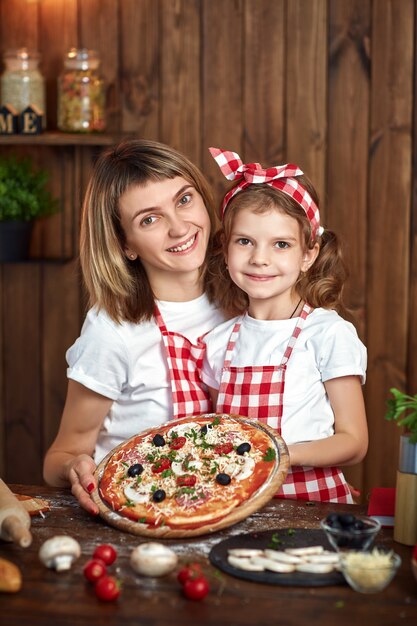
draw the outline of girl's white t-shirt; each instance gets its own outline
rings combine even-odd
[[[360,340],[353,325],[342,318],[334,311],[317,308],[306,319],[287,366],[283,404],[282,435],[287,444],[297,443],[325,438],[334,434],[334,415],[323,384],[330,379],[357,374],[365,384],[367,357],[366,348]],[[231,366],[242,367],[246,366],[279,365],[297,321],[296,319],[282,320],[258,320],[245,315],[233,352]],[[207,347],[201,377],[210,388],[219,389],[227,344],[237,318],[222,323],[204,338]]]
[[[100,431],[95,451],[95,459],[97,463],[118,444],[145,429],[157,426],[167,421],[172,414],[173,409],[171,388],[165,351],[160,330],[154,320],[137,324],[126,322],[117,325],[105,312],[92,309],[87,314],[80,336],[66,354],[68,366],[67,374],[69,378],[114,401]],[[224,317],[208,299],[206,295],[188,302],[156,302],[168,330],[182,334],[193,343],[201,336],[223,321]]]

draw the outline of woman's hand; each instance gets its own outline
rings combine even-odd
[[[105,417],[108,413],[112,404],[112,400],[94,392],[74,381],[69,380],[67,398],[58,434],[46,454],[44,462],[44,478],[47,484],[58,487],[66,487],[71,486],[71,491],[84,509],[93,514],[97,515],[99,510],[96,504],[91,500],[90,493],[97,486],[93,473],[96,467],[93,457],[99,431]]]
[[[71,485],[71,492],[78,500],[80,504],[85,510],[96,516],[99,512],[98,506],[91,500],[90,494],[96,486],[96,481],[93,474],[96,467],[92,457],[86,454],[81,454],[73,459],[68,465],[68,479]]]

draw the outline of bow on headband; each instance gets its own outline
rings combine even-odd
[[[217,163],[224,176],[229,180],[239,180],[238,184],[225,195],[222,206],[222,216],[231,199],[238,193],[250,185],[255,184],[265,183],[280,190],[293,198],[304,210],[312,228],[312,239],[323,233],[323,229],[320,225],[320,216],[318,207],[309,193],[294,177],[304,173],[295,165],[289,164],[263,169],[259,163],[244,164],[237,153],[230,151],[224,151],[217,148],[210,148],[210,153]]]

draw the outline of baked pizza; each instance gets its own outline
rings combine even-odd
[[[110,523],[137,534],[157,536],[191,536],[210,532],[239,521],[265,504],[278,490],[285,478],[289,464],[288,451],[282,439],[269,427],[242,417],[220,414],[205,414],[168,422],[159,427],[142,432],[115,448],[97,467],[98,488],[92,497],[99,505],[100,511]]]

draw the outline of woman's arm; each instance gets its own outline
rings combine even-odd
[[[299,465],[320,467],[341,466],[353,465],[360,462],[366,454],[368,445],[368,433],[364,403],[360,380],[358,376],[347,376],[339,378],[335,378],[324,383],[335,418],[335,434],[329,437],[315,441],[289,445],[291,465]]]
[[[94,514],[98,514],[98,507],[94,504],[89,495],[96,483],[93,474],[96,466],[92,457],[101,425],[112,404],[112,400],[90,390],[73,380],[69,380],[66,400],[59,430],[57,436],[46,454],[44,462],[44,479],[48,484],[58,487],[64,487],[71,485],[72,494],[79,500],[82,507]]]

